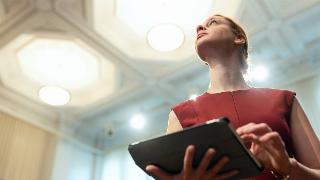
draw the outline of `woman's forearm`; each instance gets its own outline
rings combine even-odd
[[[307,167],[304,165],[300,163],[294,159],[292,159],[292,167],[290,175],[290,180],[299,180],[303,179],[314,180],[320,180],[320,169],[314,169]]]

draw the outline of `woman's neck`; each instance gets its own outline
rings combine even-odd
[[[240,61],[236,59],[237,60],[233,60],[229,59],[229,60],[224,59],[223,61],[219,61],[215,60],[215,62],[209,64],[210,72],[210,86],[208,90],[209,93],[216,93],[228,91],[232,91],[239,90],[248,89],[251,87],[245,82],[240,66]]]

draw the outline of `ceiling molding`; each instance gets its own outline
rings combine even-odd
[[[0,2],[0,22],[1,26],[0,27],[2,26],[2,23],[16,23],[14,22],[16,21],[12,22],[11,21],[16,19],[20,17],[24,17],[23,14],[24,16],[26,12],[31,12],[29,11],[34,9],[34,7],[33,0],[25,0],[13,1],[3,0],[1,1]]]
[[[0,111],[11,115],[17,118],[49,132],[61,138],[66,139],[83,147],[93,152],[102,153],[101,149],[96,148],[94,142],[92,145],[92,139],[85,141],[74,135],[73,129],[64,125],[65,123],[59,112],[59,108],[44,106],[41,104],[34,103],[23,96],[19,96],[15,93],[3,87],[0,87]]]
[[[35,3],[35,7],[36,7],[38,11],[52,11],[54,8],[54,0],[33,0]]]
[[[43,122],[48,121],[44,124],[49,124],[50,126],[55,127],[58,121],[57,117],[57,113],[48,106],[43,106],[43,104],[37,103],[34,102],[24,96],[22,96],[2,86],[0,86],[0,94],[1,98],[0,99],[4,103],[0,103],[2,109],[6,109],[6,111],[11,111],[16,113],[21,117],[25,117],[21,119],[35,120],[33,121]]]
[[[77,21],[82,21],[82,22],[90,24],[92,23],[92,16],[90,19],[90,11],[91,5],[90,1],[86,0],[56,0],[54,4],[56,13],[57,12],[60,12],[64,14],[70,14],[67,16],[74,16],[72,17],[79,20]],[[91,23],[90,22],[91,19]]]
[[[4,18],[5,20],[5,17],[6,13],[5,8],[3,4],[3,1],[0,1],[0,25],[3,20]]]
[[[102,117],[106,114],[114,109],[120,108],[122,106],[126,105],[126,102],[131,100],[135,98],[143,96],[146,92],[146,89],[140,84],[136,84],[136,85],[129,87],[124,90],[120,90],[111,96],[109,97],[105,97],[108,99],[104,100],[101,100],[101,103],[97,103],[93,105],[93,106],[89,108],[85,107],[84,109],[78,109],[78,111],[74,112],[74,116],[77,121],[80,122],[92,121],[97,118]]]
[[[32,22],[31,18],[35,13],[33,8],[29,8],[19,13],[18,15],[11,18],[8,21],[6,20],[1,23],[0,30],[0,48],[10,41],[23,32],[25,32],[31,29],[33,25],[33,20]]]
[[[270,19],[263,8],[262,8],[258,2],[259,1],[251,0],[246,0],[241,2],[243,3],[241,4],[236,17],[238,17],[239,22],[249,36],[263,30],[266,25],[270,20]]]
[[[316,5],[320,1],[316,0],[312,0],[298,1],[285,0],[281,1],[275,0],[263,0],[263,2],[271,13],[272,14],[273,14],[275,18],[280,18],[278,17],[285,18],[290,18],[293,16],[302,12],[305,12],[305,10]]]
[[[145,77],[139,70],[130,63],[130,58],[124,55],[124,54],[111,44],[105,40],[87,25],[84,24],[80,22],[76,19],[64,12],[60,11],[55,13],[57,16],[51,18],[55,18],[54,19],[64,25],[63,27],[68,29],[67,31],[74,34],[79,37],[89,45],[95,48],[95,49],[106,57],[106,59],[110,59],[112,61],[123,70],[127,73],[131,74],[133,76],[137,76],[137,78],[143,81]]]

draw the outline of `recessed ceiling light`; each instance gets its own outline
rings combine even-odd
[[[184,33],[181,28],[180,29],[177,25],[171,24],[161,24],[151,28],[147,35],[147,40],[149,45],[154,49],[158,51],[162,51],[162,52],[175,50],[176,49],[180,47],[183,43],[184,39]]]
[[[70,100],[70,96],[69,92],[62,88],[55,86],[44,86],[39,90],[38,94],[41,100],[46,103],[50,105],[57,106],[61,106],[67,104]]]
[[[143,115],[139,114],[138,114],[134,116],[133,116],[130,122],[131,126],[135,129],[142,129],[145,125],[145,119]]]

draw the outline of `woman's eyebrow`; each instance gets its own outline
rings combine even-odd
[[[220,22],[218,18],[214,17],[212,17],[208,18],[205,22],[206,25],[208,25],[208,23],[212,20],[216,20],[214,21]]]

